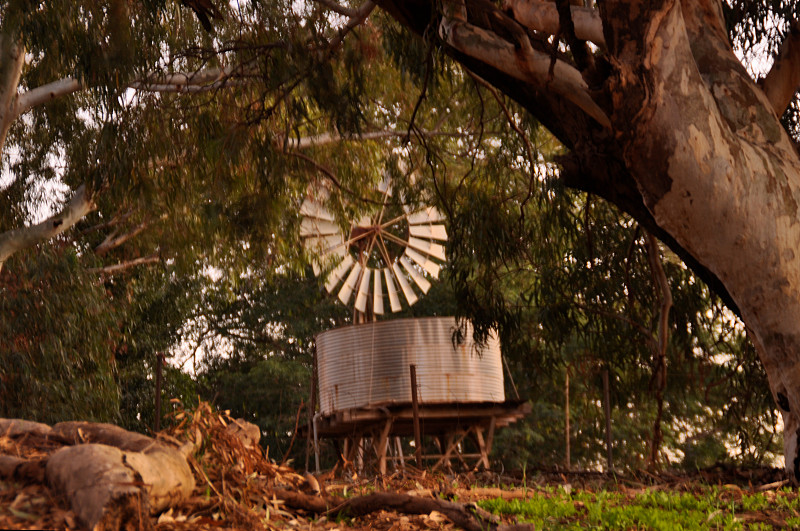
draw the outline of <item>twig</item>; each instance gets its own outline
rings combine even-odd
[[[301,403],[298,409],[296,419],[294,430],[288,447],[281,462],[281,466],[285,465],[287,461],[296,437],[299,425],[299,421],[301,413],[305,404],[301,398]]]

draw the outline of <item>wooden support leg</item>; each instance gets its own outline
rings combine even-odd
[[[487,434],[486,441],[486,451],[487,457],[491,452],[493,444],[493,440],[496,428],[496,417],[493,416],[490,421],[490,423]]]
[[[458,445],[461,443],[466,436],[468,432],[462,431],[463,432],[450,433],[445,436],[445,449],[442,456],[433,467],[435,471],[438,467],[443,466],[448,469],[452,469],[450,459],[454,454],[461,458],[457,450]]]
[[[378,459],[379,467],[379,473],[384,476],[387,473],[386,460],[388,445],[388,436],[392,426],[392,418],[386,419],[383,430],[378,434],[377,438],[373,438],[373,445]]]
[[[475,426],[474,430],[476,439],[478,446],[479,451],[481,456],[475,468],[477,470],[482,465],[486,471],[489,469],[489,462],[487,446],[486,442],[483,436],[483,428]]]

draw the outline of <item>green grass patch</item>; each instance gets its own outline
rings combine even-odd
[[[508,500],[499,498],[478,502],[482,508],[502,516],[513,517],[519,522],[531,522],[539,529],[570,530],[576,529],[621,530],[638,529],[659,530],[752,530],[800,527],[800,500],[795,492],[788,491],[753,493],[736,488],[705,486],[686,492],[654,489],[631,493],[601,490],[596,492],[558,489],[528,490],[528,498]]]

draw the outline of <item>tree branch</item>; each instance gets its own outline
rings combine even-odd
[[[78,188],[62,212],[36,225],[10,230],[0,235],[0,270],[7,259],[18,251],[54,237],[71,227],[90,212],[96,208],[93,202],[85,184]]]
[[[458,503],[440,499],[417,496],[402,493],[380,492],[344,500],[329,499],[284,489],[274,489],[275,496],[285,502],[287,506],[333,517],[339,515],[360,516],[380,510],[389,510],[409,514],[429,514],[433,511],[440,512],[460,528],[470,531],[488,530],[493,531],[529,530],[533,528],[530,524],[514,525],[503,525],[498,517],[481,509],[473,503]]]
[[[378,140],[388,138],[398,138],[405,137],[407,133],[390,130],[386,131],[375,131],[363,133],[352,136],[344,136],[336,132],[327,132],[311,136],[296,138],[287,138],[285,145],[286,150],[303,149],[314,147],[320,147],[332,144],[337,142]],[[470,135],[462,132],[442,131],[437,131],[441,124],[440,122],[431,130],[414,129],[418,134],[424,137],[441,137],[464,138]],[[497,134],[497,131],[490,131],[489,134]]]
[[[356,15],[356,10],[345,6],[340,5],[339,3],[333,0],[314,0],[315,2],[324,6],[338,14],[346,17],[351,18]]]
[[[337,37],[330,43],[329,50],[335,50],[340,46],[347,34],[359,25],[363,23],[376,6],[376,4],[370,0],[366,0],[356,11],[355,9],[344,27],[340,29]]]
[[[105,238],[103,242],[96,246],[94,250],[97,255],[102,255],[123,244],[130,239],[138,235],[147,227],[148,223],[146,222],[142,222],[130,231],[118,237],[116,231],[112,232],[109,236]]]
[[[456,50],[519,80],[537,87],[542,90],[548,90],[570,101],[606,128],[610,128],[610,120],[604,112],[592,99],[588,92],[588,86],[577,69],[560,60],[556,60],[551,72],[551,57],[532,48],[529,42],[519,44],[519,48],[493,33],[468,23],[443,17],[439,27],[439,32],[442,39]]]
[[[153,92],[197,92],[213,90],[236,83],[230,79],[237,73],[232,67],[222,68],[212,68],[191,73],[179,73],[163,75],[153,74],[132,82],[127,86],[132,89]],[[59,97],[71,94],[87,87],[76,79],[70,78],[64,78],[29,90],[17,96],[13,111],[10,115],[9,123],[34,107],[51,101]]]
[[[51,101],[61,96],[71,94],[80,90],[85,87],[78,81],[71,78],[65,78],[35,88],[23,93],[18,96],[14,112],[14,119],[25,113],[34,107]]]
[[[359,134],[361,135],[350,137],[345,137],[336,132],[327,132],[312,136],[297,138],[289,138],[286,143],[286,149],[303,149],[311,147],[318,147],[328,145],[337,142],[351,140],[377,140],[387,138],[403,136],[405,134],[395,131],[376,131]]]
[[[558,11],[556,5],[552,2],[537,0],[506,0],[503,6],[503,10],[510,11],[514,19],[527,28],[554,36],[559,33],[560,24]],[[595,9],[578,6],[570,6],[572,21],[574,25],[575,35],[578,39],[589,41],[600,47],[605,47],[602,22],[599,12]]]
[[[800,20],[793,23],[781,49],[780,53],[763,82],[763,90],[777,115],[781,116],[785,111],[794,97],[797,90],[800,85]]]
[[[108,275],[123,272],[135,266],[149,264],[159,262],[162,258],[157,254],[153,254],[145,257],[142,257],[112,265],[98,268],[91,268],[87,270],[92,273],[98,273]]]

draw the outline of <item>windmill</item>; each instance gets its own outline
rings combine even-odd
[[[353,221],[341,224],[324,202],[309,198],[302,203],[300,232],[305,248],[314,254],[314,274],[325,274],[325,289],[354,310],[353,325],[328,330],[315,336],[315,382],[312,386],[312,402],[319,401],[319,408],[307,429],[314,435],[315,454],[319,471],[318,437],[344,439],[344,450],[340,456],[346,466],[364,459],[366,446],[371,445],[378,460],[376,470],[383,475],[390,460],[403,468],[410,455],[404,452],[401,438],[414,435],[413,446],[418,467],[426,459],[436,459],[432,467],[450,467],[450,456],[465,464],[461,449],[465,437],[475,438],[477,466],[488,467],[494,429],[513,423],[526,413],[527,401],[505,401],[499,340],[494,336],[484,345],[476,345],[469,330],[463,343],[455,345],[451,337],[458,326],[454,317],[428,317],[375,321],[376,316],[400,312],[428,292],[446,260],[444,244],[448,238],[444,217],[435,207],[411,205],[399,193],[394,196],[390,182],[383,181],[365,209],[350,209]],[[439,454],[423,454],[424,435],[419,427],[421,421],[440,446]],[[389,441],[394,436],[394,449]]]
[[[385,181],[378,187],[380,200],[373,202],[371,211],[348,225],[344,232],[331,212],[317,200],[306,199],[301,208],[302,219],[300,233],[306,248],[320,256],[313,264],[316,275],[322,272],[321,262],[333,263],[333,267],[327,272],[325,288],[331,294],[336,293],[339,300],[346,305],[353,305],[355,322],[372,321],[375,315],[382,315],[389,311],[395,313],[418,302],[420,294],[426,294],[432,285],[427,278],[438,279],[442,265],[447,260],[443,243],[448,239],[443,215],[434,207],[416,207],[393,200],[391,185]]]

